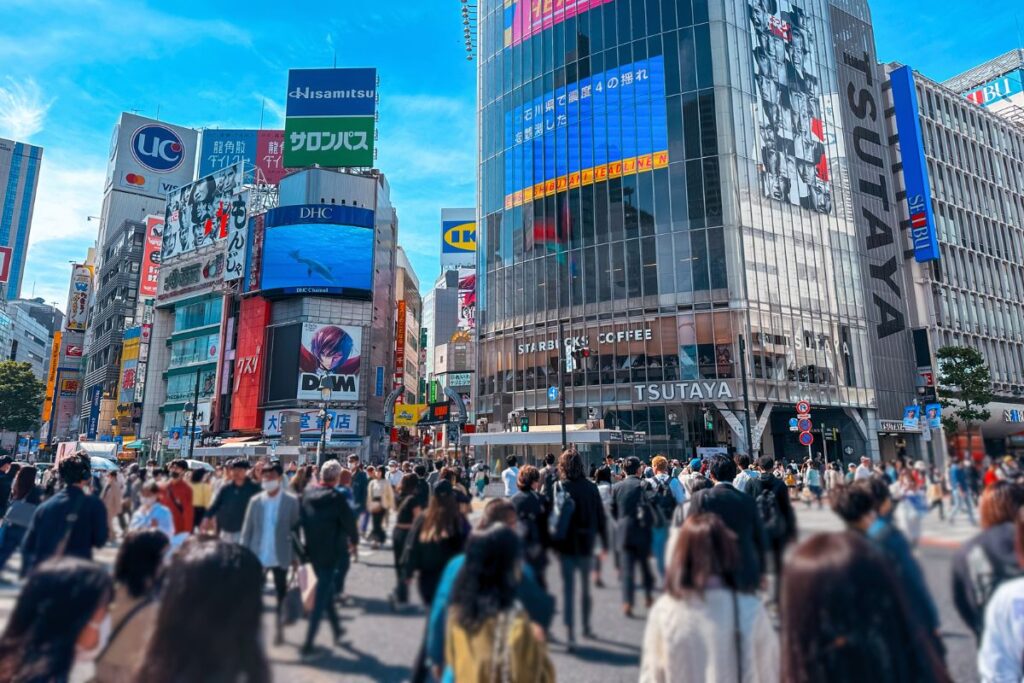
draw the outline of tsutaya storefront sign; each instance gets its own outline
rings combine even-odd
[[[733,400],[737,394],[732,383],[728,381],[718,380],[695,380],[693,381],[667,382],[637,385],[633,387],[634,397],[637,402],[684,401],[722,401]]]
[[[599,332],[596,336],[597,344],[602,345],[643,341],[650,341],[653,337],[652,328],[639,328],[604,332]],[[550,339],[534,342],[519,344],[517,348],[517,354],[521,354],[557,350],[557,339]],[[575,346],[589,346],[591,340],[586,336],[565,338],[564,344],[574,343]]]

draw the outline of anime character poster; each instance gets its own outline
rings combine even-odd
[[[749,9],[755,88],[758,99],[754,114],[760,149],[759,175],[763,196],[825,214],[831,213],[833,203],[829,161],[826,151],[826,127],[822,112],[821,88],[817,58],[812,46],[816,44],[815,24],[809,14],[793,0],[750,0]]]
[[[167,198],[163,244],[160,261],[164,262],[212,244],[217,240],[227,238],[229,232],[237,226],[242,226],[247,218],[244,199],[241,195],[243,187],[244,167],[241,162],[225,168],[169,193]]]
[[[324,376],[330,377],[331,401],[360,401],[360,364],[362,327],[314,323],[304,323],[301,338],[297,398],[301,400],[321,400],[320,383]]]
[[[459,304],[457,325],[458,329],[473,332],[476,327],[476,274],[475,269],[460,269],[458,283],[458,300]]]

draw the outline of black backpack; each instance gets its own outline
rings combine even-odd
[[[759,478],[753,481],[757,485],[752,487],[756,505],[762,520],[766,535],[770,540],[777,541],[785,537],[787,524],[780,507],[777,496],[771,485],[772,479],[766,480]]]
[[[554,498],[552,510],[548,520],[550,538],[555,541],[563,541],[569,536],[569,529],[576,505],[570,493],[566,490],[563,482],[557,481],[553,488]]]
[[[645,490],[653,493],[649,497],[645,495],[640,507],[649,507],[648,515],[654,527],[667,527],[672,519],[676,506],[676,502],[668,484],[658,478],[644,480],[643,486]]]

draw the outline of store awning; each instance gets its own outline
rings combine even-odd
[[[76,448],[86,452],[90,457],[101,457],[110,460],[117,460],[118,445],[113,442],[95,442],[83,441],[76,444]]]
[[[148,447],[148,442],[145,440],[134,440],[123,445],[125,449],[132,449],[136,450],[143,449]]]
[[[551,426],[531,426],[528,432],[515,431],[505,432],[481,432],[464,434],[459,438],[462,444],[472,446],[522,446],[541,445],[560,446],[562,442],[561,437],[561,428],[558,424]],[[621,444],[639,444],[646,443],[646,433],[620,430],[602,429],[588,429],[583,425],[566,425],[566,439],[568,443],[580,445]]]

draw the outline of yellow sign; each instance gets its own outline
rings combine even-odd
[[[394,427],[415,427],[427,409],[427,404],[396,404],[394,408]]]
[[[444,246],[443,251],[448,253],[457,252],[475,252],[476,248],[476,223],[472,221],[468,222],[445,221],[443,226],[444,228],[443,236]]]
[[[45,395],[42,412],[42,421],[46,422],[50,420],[55,389],[57,371],[60,359],[61,339],[62,335],[62,331],[55,331],[52,343],[52,347]]]

